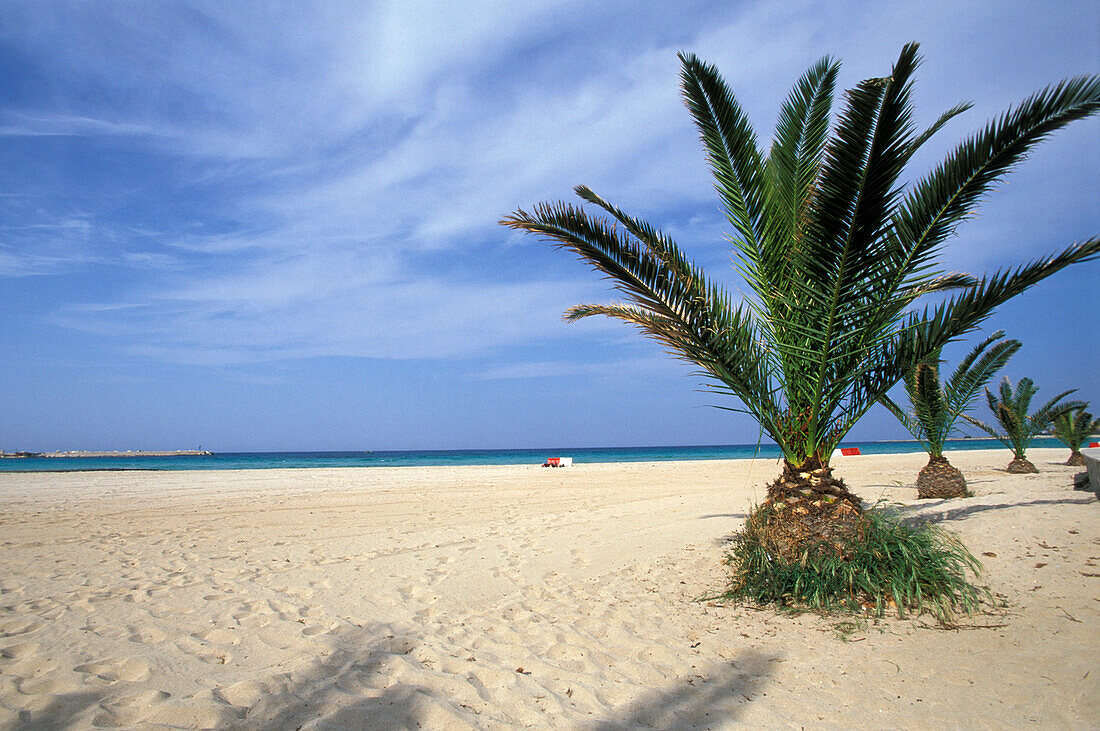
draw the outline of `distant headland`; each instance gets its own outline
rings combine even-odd
[[[26,451],[8,452],[0,451],[0,458],[69,458],[92,457],[163,457],[186,456],[208,456],[213,454],[205,449],[191,450],[150,451],[139,450],[117,451],[85,451],[81,450],[44,452],[30,452]]]

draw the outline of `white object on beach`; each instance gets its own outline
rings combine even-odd
[[[543,466],[546,467],[561,467],[572,466],[574,460],[570,457],[552,457],[547,459]]]
[[[1089,489],[1095,492],[1100,500],[1100,448],[1088,448],[1080,450],[1085,459],[1089,482]]]

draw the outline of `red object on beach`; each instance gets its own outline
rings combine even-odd
[[[1089,448],[1095,448],[1100,447],[1100,442],[1092,442],[1089,444]]]
[[[556,467],[559,467],[560,465],[561,458],[553,457],[547,459],[546,463],[542,466]]]
[[[841,448],[841,454],[844,456],[857,456],[862,454],[859,448],[852,447],[850,448]]]

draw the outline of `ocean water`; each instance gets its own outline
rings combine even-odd
[[[725,445],[606,448],[578,448],[414,451],[275,452],[217,453],[207,456],[182,456],[162,457],[142,456],[110,457],[0,458],[0,472],[25,471],[143,470],[196,470],[355,467],[445,466],[452,465],[541,465],[549,456],[571,456],[575,464],[662,461],[685,461],[752,458],[775,459],[781,455],[775,445]],[[923,451],[915,441],[845,442],[844,447],[859,447],[863,454],[908,453]],[[1000,443],[990,439],[961,439],[949,441],[944,450],[1005,449]],[[1033,440],[1032,447],[1062,447],[1061,443],[1051,437],[1041,437]]]

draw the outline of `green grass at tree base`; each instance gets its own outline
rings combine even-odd
[[[879,508],[865,513],[867,523],[859,541],[846,547],[842,554],[808,545],[800,561],[783,561],[768,547],[766,506],[751,511],[744,531],[736,536],[725,563],[733,570],[729,589],[717,598],[796,610],[809,610],[826,613],[842,611],[859,612],[869,609],[876,616],[882,617],[888,608],[895,608],[899,614],[931,612],[941,624],[957,613],[973,613],[992,598],[988,588],[975,585],[968,577],[978,578],[982,565],[954,535],[928,523],[912,527],[903,523],[897,511]]]

